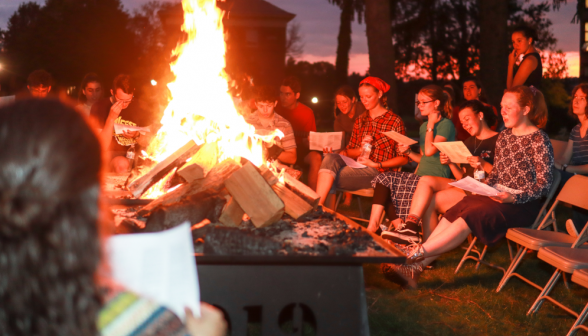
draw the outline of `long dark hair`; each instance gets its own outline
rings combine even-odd
[[[476,77],[468,77],[463,80],[462,85],[462,92],[463,90],[463,85],[467,82],[474,82],[477,88],[481,90],[480,94],[478,96],[480,101],[485,102],[483,103],[488,103],[488,99],[486,93],[486,92],[480,79]]]
[[[358,99],[352,87],[348,85],[344,85],[340,87],[336,91],[335,95],[334,110],[334,116],[337,117],[340,111],[337,105],[336,98],[336,96],[343,96],[347,98],[351,101],[355,98],[356,102],[354,103],[357,104],[358,103]],[[357,113],[353,110],[353,106],[352,109],[353,113]]]
[[[469,108],[476,114],[483,112],[483,118],[487,125],[491,127],[495,125],[497,121],[497,117],[494,113],[491,106],[484,105],[481,101],[477,100],[469,100],[471,101],[466,101],[459,106],[460,113],[463,109]]]
[[[100,84],[101,84],[101,81],[97,74],[93,73],[87,73],[82,80],[78,93],[78,101],[81,103],[85,103],[87,100],[86,96],[83,94],[83,90],[85,90],[87,85],[92,82],[96,82]]]
[[[0,109],[0,200],[0,319],[0,329],[4,335],[98,335],[96,319],[102,304],[95,278],[101,255],[97,221],[99,210],[98,201],[102,161],[99,141],[82,117],[72,109],[52,100],[26,100]]]

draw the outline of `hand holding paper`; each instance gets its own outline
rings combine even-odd
[[[333,151],[341,150],[343,143],[343,136],[344,132],[309,132],[309,146],[310,150],[323,151],[324,148],[329,148]]]
[[[452,163],[468,163],[467,157],[473,156],[469,150],[462,141],[452,141],[450,142],[434,142],[433,145],[441,152],[448,156]]]
[[[414,144],[418,143],[418,141],[416,141],[406,136],[394,131],[389,131],[387,132],[383,132],[381,133],[385,135],[397,142],[403,144],[410,146]]]

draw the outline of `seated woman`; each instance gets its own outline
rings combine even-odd
[[[400,167],[408,162],[407,156],[397,155],[397,143],[382,133],[392,131],[405,134],[404,124],[400,117],[388,109],[385,94],[389,89],[389,85],[377,77],[368,77],[360,83],[359,92],[360,98],[367,111],[355,121],[350,141],[346,149],[338,154],[327,153],[324,158],[319,171],[317,187],[317,193],[320,197],[320,204],[324,204],[329,193],[335,195],[336,188],[340,188],[353,191],[370,187],[371,180],[380,173],[392,168]],[[369,158],[359,162],[368,167],[360,168],[349,167],[340,156],[346,156],[353,159],[359,158],[361,150],[365,142],[372,142],[372,147]],[[334,198],[330,197],[330,204],[326,204],[329,208],[334,209]]]
[[[555,162],[555,167],[560,170],[561,176],[561,187],[565,184],[569,178],[576,174],[588,175],[588,118],[586,114],[587,106],[588,84],[583,83],[578,85],[573,89],[572,94],[573,99],[570,103],[569,112],[579,120],[579,124],[574,127],[571,132],[566,149],[561,160]],[[576,236],[583,228],[588,220],[588,211],[580,208],[574,207],[571,221],[566,222],[566,226],[569,233]]]
[[[523,86],[518,86],[505,91],[501,105],[503,118],[507,129],[500,133],[497,141],[495,163],[486,183],[493,186],[500,185],[512,190],[500,192],[498,196],[492,197],[477,195],[467,196],[446,212],[444,217],[425,243],[412,245],[407,248],[407,262],[403,265],[384,265],[385,276],[402,285],[414,288],[423,269],[440,255],[457,247],[472,233],[480,242],[487,245],[493,245],[505,236],[508,229],[514,227],[526,227],[532,225],[541,208],[540,198],[549,192],[553,178],[553,149],[546,133],[539,128],[546,124],[547,118],[546,109],[534,108],[534,95],[540,91]]]
[[[395,230],[386,233],[386,235],[393,235],[400,239],[406,240],[402,243],[410,243],[420,239],[417,232],[418,226],[405,227],[403,221],[408,213],[413,194],[421,176],[429,175],[448,178],[452,175],[449,167],[440,163],[440,155],[438,149],[432,144],[436,142],[455,141],[455,128],[450,119],[452,109],[449,103],[449,96],[437,85],[428,85],[420,90],[416,104],[422,115],[429,119],[420,126],[420,153],[412,152],[409,146],[399,144],[398,149],[412,160],[419,163],[418,169],[414,174],[406,172],[388,172],[378,175],[372,182],[373,187],[375,188],[371,215],[368,230],[375,232],[379,229],[377,224],[385,207],[389,219],[391,220]]]
[[[461,179],[466,176],[474,177],[474,171],[479,165],[487,175],[491,172],[494,160],[496,142],[499,134],[491,130],[490,126],[496,122],[496,117],[490,109],[477,100],[470,100],[460,106],[459,117],[460,123],[471,136],[464,143],[472,155],[468,158],[468,164],[459,165],[451,162],[447,156],[441,153],[440,158],[441,163],[449,166],[456,180]],[[407,223],[412,220],[422,220],[423,234],[425,241],[437,225],[438,215],[446,212],[450,208],[467,196],[464,190],[451,186],[447,183],[455,180],[449,178],[433,176],[422,176],[419,181],[413,196],[406,225],[412,227],[416,223]],[[391,241],[401,243],[393,235]],[[384,239],[387,234],[383,234]]]
[[[487,99],[486,94],[481,82],[478,78],[474,77],[464,78],[462,89],[463,89],[463,96],[466,101],[477,100],[481,102],[486,106],[492,109],[496,118],[494,119],[499,119],[498,113],[495,107],[489,104]],[[459,118],[457,113],[455,113],[452,120],[456,128],[457,133],[456,138],[458,140],[464,141],[470,137],[470,134],[461,126]],[[498,127],[502,127],[502,122],[499,120],[494,124],[490,128],[494,131],[498,130]]]
[[[99,278],[99,269],[104,270],[101,241],[105,238],[106,228],[98,223],[106,216],[100,210],[100,186],[104,157],[97,137],[80,114],[56,101],[46,100],[26,100],[0,109],[0,234],[0,270],[2,285],[0,289],[0,330],[6,335],[203,335],[224,335],[226,328],[221,311],[203,304],[202,317],[196,319],[188,309],[185,325],[170,311],[154,303],[117,289],[110,283]]]

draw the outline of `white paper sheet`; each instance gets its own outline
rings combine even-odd
[[[196,316],[200,316],[200,295],[190,225],[186,222],[179,226],[163,232],[119,235],[111,237],[107,242],[107,251],[113,278],[118,283],[131,291],[154,301],[170,309],[181,319],[185,320],[184,307],[189,307]]]
[[[464,190],[469,191],[476,194],[484,196],[498,196],[499,191],[492,187],[478,181],[469,176],[468,176],[458,181],[449,183],[451,185]]]
[[[462,141],[452,141],[450,142],[434,142],[433,145],[441,152],[448,156],[450,160],[454,163],[468,163],[466,158],[469,156],[473,156],[469,150]]]
[[[15,96],[13,95],[11,96],[6,96],[0,97],[0,107],[11,104],[15,102]]]
[[[344,132],[309,132],[309,146],[310,150],[323,151],[323,148],[327,147],[331,147],[333,151],[339,150],[342,148],[343,140],[343,136]]]
[[[366,166],[360,163],[359,163],[355,160],[346,156],[341,155],[339,154],[340,156],[346,164],[348,166],[352,168],[365,168]]]
[[[124,130],[125,131],[129,131],[131,132],[138,131],[142,134],[145,134],[151,131],[149,127],[142,127],[127,125],[115,123],[114,125],[114,129],[116,134],[122,134]]]
[[[386,132],[381,133],[389,137],[395,141],[399,143],[404,144],[409,146],[418,143],[418,141],[416,141],[406,136],[394,131],[390,131]]]

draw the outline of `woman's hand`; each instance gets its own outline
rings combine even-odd
[[[452,163],[450,159],[447,155],[442,152],[440,152],[440,163],[444,165],[448,165]]]
[[[406,154],[406,153],[410,148],[411,147],[405,144],[399,143],[398,144],[398,152],[401,154]]]
[[[348,155],[346,150],[341,150],[343,151],[339,152],[339,155],[346,156],[347,158]]]
[[[428,116],[428,123],[427,127],[429,128],[433,128],[435,124],[439,122],[442,118],[441,113],[437,112],[433,113],[430,113]]]
[[[371,135],[367,135],[362,139],[362,143],[371,142],[373,141],[373,137]]]
[[[324,147],[323,149],[323,153],[326,154],[331,154],[333,153],[332,148],[333,147]]]
[[[493,200],[499,203],[514,203],[514,197],[512,194],[505,192],[500,192],[497,196],[489,197]]]
[[[518,59],[518,53],[516,49],[513,49],[513,50],[509,55],[508,59],[509,63],[509,65],[513,65],[515,64],[517,59]]]
[[[211,305],[201,302],[200,308],[201,312],[201,317],[195,317],[190,309],[186,307],[185,309],[186,315],[186,323],[185,321],[186,328],[191,336],[225,336],[227,329],[227,324],[221,311]]]
[[[477,168],[478,165],[481,165],[483,168],[483,164],[484,160],[481,157],[477,156],[470,156],[466,158],[471,167],[476,168]]]
[[[379,166],[379,165],[368,158],[362,157],[358,157],[357,162],[366,166],[374,168],[378,168]]]

